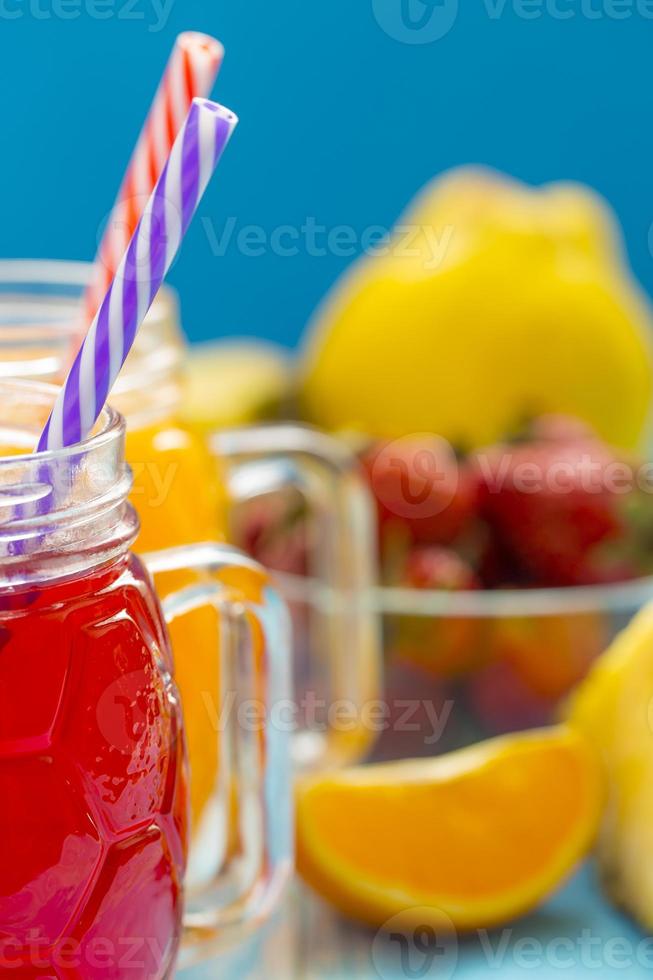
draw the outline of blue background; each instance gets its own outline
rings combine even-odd
[[[463,162],[484,162],[536,183],[563,177],[589,182],[609,199],[622,221],[636,274],[647,289],[653,288],[649,230],[653,217],[653,24],[631,0],[557,0],[557,10],[573,14],[564,20],[529,0],[522,10],[511,0],[463,0],[451,30],[434,43],[408,44],[396,39],[400,0],[173,0],[163,27],[152,0],[100,0],[106,20],[93,15],[92,0],[0,0],[0,74],[3,122],[1,256],[89,258],[176,33],[183,29],[207,30],[221,38],[228,52],[214,95],[239,113],[242,121],[201,209],[169,280],[181,290],[186,330],[194,340],[231,333],[261,335],[294,345],[319,298],[350,260],[338,255],[285,257],[269,251],[257,258],[242,253],[233,239],[222,256],[213,254],[207,224],[220,236],[228,217],[236,218],[236,230],[253,223],[269,234],[279,225],[300,226],[308,216],[329,227],[345,224],[360,232],[369,224],[391,224],[413,193],[434,173]]]

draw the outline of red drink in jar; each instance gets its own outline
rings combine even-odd
[[[123,424],[110,416],[94,450],[40,464],[31,457],[0,458],[0,976],[57,980],[121,980],[170,977],[180,938],[187,832],[186,764],[180,712],[166,630],[149,578],[128,549],[138,525],[124,497],[129,481],[116,440],[122,443]],[[11,420],[27,411],[18,393]]]
[[[34,968],[54,977],[162,976],[173,959],[179,937],[186,829],[186,798],[179,707],[167,661],[163,625],[149,598],[149,584],[135,558],[124,558],[109,567],[72,581],[0,597],[0,833],[6,849],[0,864],[0,962],[8,973]]]

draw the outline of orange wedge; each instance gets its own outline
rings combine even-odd
[[[450,924],[461,931],[501,924],[533,908],[568,874],[593,843],[601,810],[602,790],[598,761],[585,738],[565,725],[495,739],[437,758],[352,768],[305,778],[299,783],[297,805],[298,865],[302,877],[319,893],[347,915],[377,927],[399,914],[407,926]]]

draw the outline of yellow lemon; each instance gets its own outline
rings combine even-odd
[[[617,902],[629,911],[648,930],[653,929],[653,604],[640,613],[599,659],[574,696],[569,708],[569,721],[595,744],[603,763],[607,784],[607,805],[599,840],[599,855],[606,887]]]
[[[384,254],[359,260],[327,299],[310,329],[303,357],[301,395],[308,418],[329,429],[361,431],[381,439],[431,430],[467,449],[497,440],[535,414],[549,412],[570,413],[588,421],[611,444],[631,448],[641,444],[648,423],[653,373],[649,332],[653,321],[649,305],[635,283],[623,257],[617,227],[603,202],[589,191],[567,183],[534,189],[488,172],[462,171],[443,177],[422,193],[397,226]]]

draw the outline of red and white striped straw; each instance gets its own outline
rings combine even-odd
[[[77,337],[76,348],[80,345],[127,249],[148,200],[159,178],[194,98],[209,96],[223,59],[224,49],[221,43],[211,36],[195,32],[185,32],[178,36],[126,172],[97,253],[93,278],[84,297],[84,320]]]

